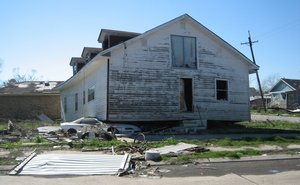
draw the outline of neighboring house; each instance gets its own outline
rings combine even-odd
[[[0,118],[7,119],[37,119],[37,116],[43,114],[54,120],[55,119],[60,119],[61,117],[59,92],[52,89],[61,82],[53,81],[46,82],[40,81],[27,81],[29,82],[14,83],[6,84],[8,85],[0,89]]]
[[[262,103],[262,100],[260,95],[258,96],[254,96],[250,97],[250,104],[251,108],[258,109],[263,109],[264,107]],[[270,102],[271,98],[269,94],[264,94],[264,102],[266,102],[266,106],[268,106]]]
[[[248,75],[258,70],[258,66],[252,63],[249,59],[218,36],[188,15],[184,14],[170,21],[143,33],[144,34],[111,30],[101,30],[98,40],[102,45],[103,50],[86,64],[69,79],[56,88],[61,92],[63,119],[70,121],[82,116],[95,116],[105,121],[118,122],[133,122],[146,123],[162,121],[167,122],[197,123],[206,126],[206,120],[218,120],[233,121],[250,120],[249,89],[249,79]]]
[[[291,109],[295,109],[300,107],[300,80],[296,79],[290,79],[282,78],[272,87],[270,91],[271,97],[271,102],[269,103],[269,107],[278,108]]]
[[[251,87],[249,89],[250,104],[251,108],[257,109],[264,108],[262,101],[261,95],[260,94],[255,88]],[[267,106],[269,103],[271,98],[269,94],[264,93],[264,101],[266,104]]]

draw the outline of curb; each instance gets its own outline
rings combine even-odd
[[[271,155],[261,156],[257,156],[241,157],[240,159],[222,158],[210,158],[197,160],[197,162],[202,163],[218,163],[235,162],[244,162],[259,161],[276,160],[285,160],[296,159],[300,159],[300,154],[292,155],[287,155],[281,154],[283,155]]]
[[[262,161],[281,160],[285,160],[300,159],[300,154],[296,154],[292,155],[280,154],[282,155],[271,155],[261,156],[257,156],[241,157],[240,159],[224,158],[211,158],[201,159],[195,160],[195,162],[200,164],[203,163],[220,163],[237,162],[241,162]],[[163,162],[161,162],[147,161],[147,165],[148,164],[151,166],[162,166],[173,165]]]

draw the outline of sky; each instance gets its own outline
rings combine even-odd
[[[253,41],[259,41],[253,45],[256,62],[260,67],[259,74],[262,81],[273,76],[284,78],[300,79],[300,12],[300,1],[294,0],[165,0],[111,0],[107,1],[97,0],[0,0],[0,81],[5,81],[12,78],[14,69],[18,70],[20,74],[31,74],[32,70],[36,71],[36,75],[40,80],[51,81],[64,81],[72,76],[72,69],[69,65],[71,57],[80,56],[84,47],[101,47],[97,39],[102,28],[142,33],[186,13],[208,28],[252,60],[249,46],[240,44],[248,41],[248,30],[250,30]],[[256,81],[255,75],[250,75],[250,85],[255,87]]]

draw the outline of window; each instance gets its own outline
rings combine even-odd
[[[75,111],[79,110],[78,109],[78,93],[76,93],[75,96]]]
[[[89,88],[88,91],[88,102],[92,101],[93,99],[94,101],[95,95],[95,86],[93,86]]]
[[[175,67],[193,68],[196,69],[197,67],[196,63],[197,65],[196,48],[196,39],[195,37],[191,37],[181,36],[171,35],[171,39],[172,57],[172,66]]]
[[[85,91],[83,91],[83,96],[82,99],[84,105],[85,103]]]
[[[64,97],[63,102],[64,108],[64,112],[67,113],[67,97]]]
[[[217,100],[223,100],[228,101],[228,82],[225,80],[216,80],[216,96]]]
[[[189,112],[193,110],[193,98],[192,93],[193,95],[192,86],[192,79],[180,79],[180,111],[187,111]]]

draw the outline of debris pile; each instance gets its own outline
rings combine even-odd
[[[42,154],[35,153],[24,159],[17,167],[12,170],[10,174],[19,175],[67,175],[65,174],[76,175],[107,174],[124,175],[131,175],[136,177],[161,178],[164,173],[168,173],[170,170],[161,169],[156,165],[165,164],[162,160],[162,155],[172,155],[177,156],[192,152],[204,152],[209,150],[195,145],[184,143],[156,148],[149,148],[148,142],[144,134],[140,133],[132,138],[121,135],[116,135],[110,132],[105,131],[101,126],[95,125],[86,126],[74,133],[62,132],[59,126],[51,126],[39,127],[36,131],[21,129],[12,122],[8,120],[7,129],[2,131],[2,135],[9,136],[17,135],[17,138],[31,140],[35,137],[35,143],[22,143],[26,147],[37,147],[45,141],[54,154],[48,155],[39,150]],[[78,150],[76,155],[65,155],[66,149]],[[119,140],[116,145],[110,146],[105,146],[101,145],[102,141],[113,143],[117,140]],[[114,165],[114,171],[104,171],[103,165],[109,169]],[[99,141],[100,145],[87,145],[85,144]],[[59,170],[64,166],[71,170]],[[65,154],[62,154],[57,150],[63,150]],[[100,162],[95,164],[96,159]],[[95,151],[98,153],[90,153]],[[81,152],[78,151],[81,147]],[[116,168],[121,166],[123,168]]]

